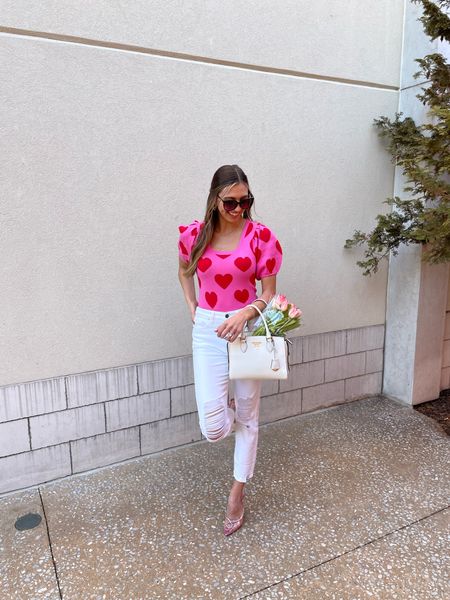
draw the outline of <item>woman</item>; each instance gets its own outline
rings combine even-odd
[[[230,535],[242,526],[244,514],[244,485],[253,475],[256,458],[261,380],[234,380],[234,399],[228,402],[228,367],[227,342],[235,340],[242,331],[246,322],[258,316],[257,310],[248,304],[253,303],[262,311],[276,292],[276,275],[282,263],[282,247],[270,228],[252,220],[251,209],[254,200],[246,175],[238,165],[224,165],[217,170],[213,177],[207,202],[204,220],[200,222],[196,220],[186,226],[179,226],[179,278],[193,323],[192,339],[195,392],[202,434],[211,442],[219,441],[235,430],[234,479],[229,496],[224,525],[224,535]],[[197,303],[193,275],[198,274],[199,298]],[[262,294],[257,298],[256,279],[261,280]]]

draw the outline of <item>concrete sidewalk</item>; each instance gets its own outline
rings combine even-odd
[[[261,426],[257,465],[254,477],[246,487],[246,520],[242,529],[226,539],[221,528],[232,475],[233,436],[214,445],[204,441],[3,497],[0,501],[0,553],[1,600],[18,599],[113,600],[241,598],[264,600],[269,598],[425,600],[450,598],[449,547],[449,442],[437,423],[412,409],[379,396]],[[20,532],[14,528],[16,517],[35,511],[44,517],[38,528]]]

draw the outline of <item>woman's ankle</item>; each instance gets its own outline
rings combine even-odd
[[[235,497],[236,499],[240,499],[244,490],[245,484],[244,482],[239,482],[241,481],[234,480],[230,493],[230,497]]]

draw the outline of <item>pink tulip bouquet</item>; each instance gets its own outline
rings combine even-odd
[[[273,335],[284,336],[286,332],[301,326],[301,319],[302,311],[294,304],[289,302],[284,295],[278,294],[272,298],[268,305],[264,310],[263,313],[268,325],[270,331]],[[260,316],[254,324],[254,327],[250,334],[255,336],[265,335],[265,326]]]

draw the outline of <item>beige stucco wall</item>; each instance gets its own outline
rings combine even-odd
[[[414,405],[437,399],[449,373],[443,367],[448,360],[447,346],[443,338],[445,323],[445,310],[447,295],[448,264],[433,265],[422,262],[424,247],[416,244],[402,245],[398,247],[398,254],[390,256],[387,292],[386,325],[383,379],[383,395]],[[415,59],[436,52],[441,53],[450,61],[449,44],[438,39],[432,41],[425,33],[420,18],[423,13],[423,6],[419,3],[406,2],[405,6],[404,31],[404,41],[402,49],[401,86],[399,97],[399,109],[404,117],[411,117],[418,124],[430,122],[433,118],[428,114],[429,106],[424,106],[417,96],[429,84],[424,77],[414,78],[413,74],[420,70]],[[403,190],[408,184],[402,168],[397,167],[394,181],[394,194],[404,199],[412,197],[410,192]]]
[[[364,278],[356,264],[363,251],[342,248],[354,229],[368,230],[393,188],[393,166],[371,122],[380,115],[393,116],[397,106],[404,1],[385,0],[377,3],[220,2],[198,3],[135,2],[131,3],[81,2],[39,2],[0,2],[1,101],[2,115],[0,138],[2,157],[0,212],[2,223],[0,239],[0,385],[189,354],[191,324],[177,280],[177,225],[202,216],[211,176],[219,165],[236,161],[247,171],[256,199],[257,218],[274,229],[284,246],[285,259],[278,286],[304,310],[304,335],[385,322],[386,265],[373,278]],[[148,53],[147,49],[213,58],[216,64]],[[297,71],[286,76],[272,70],[285,68]],[[231,66],[220,61],[238,61],[248,66]],[[248,64],[263,66],[267,71],[252,70]],[[139,46],[133,50],[119,44]]]
[[[443,335],[442,360],[442,365],[440,386],[440,390],[445,390],[450,388],[450,268],[448,271],[448,276],[447,299],[445,317],[445,323]]]

